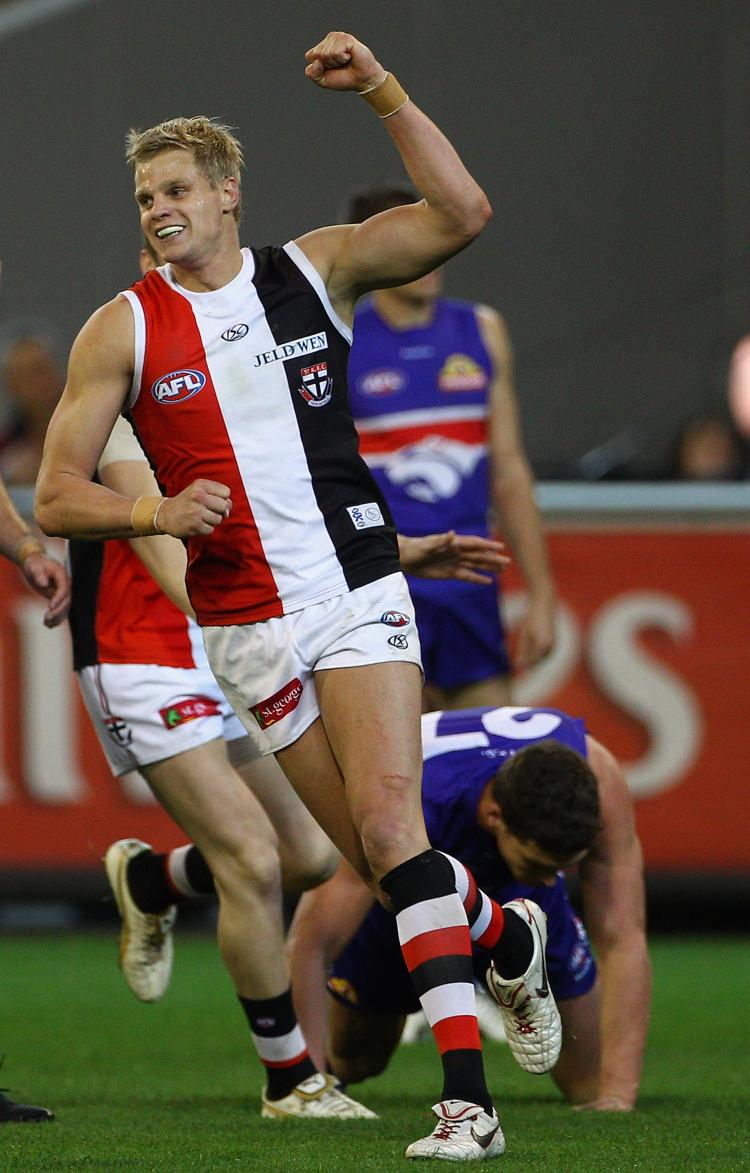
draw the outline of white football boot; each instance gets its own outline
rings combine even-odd
[[[537,904],[527,899],[516,899],[502,906],[507,914],[518,915],[528,924],[534,938],[534,949],[531,962],[523,976],[512,979],[502,979],[492,962],[486,976],[488,988],[499,1007],[504,1024],[507,1041],[514,1058],[525,1071],[540,1075],[551,1070],[559,1058],[562,1036],[560,1015],[548,983],[545,955],[547,935],[545,914]]]
[[[130,859],[144,851],[150,850],[149,845],[137,839],[122,839],[112,844],[105,854],[104,862],[107,875],[122,921],[119,943],[119,964],[128,986],[139,1000],[146,1002],[158,1001],[167,989],[171,976],[173,957],[172,929],[177,913],[176,905],[170,905],[158,914],[141,912],[133,900],[127,880],[127,866]]]
[[[339,1090],[335,1078],[329,1074],[317,1072],[302,1081],[286,1096],[278,1100],[269,1100],[264,1087],[261,1098],[261,1117],[269,1119],[299,1118],[354,1119],[377,1119],[377,1115],[362,1104],[354,1100]]]
[[[410,1144],[405,1151],[405,1157],[416,1159],[439,1159],[456,1162],[483,1160],[500,1156],[505,1150],[505,1141],[496,1112],[488,1113],[479,1105],[458,1099],[451,1099],[432,1106],[432,1110],[439,1120],[430,1135]]]

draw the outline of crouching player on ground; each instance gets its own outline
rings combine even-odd
[[[422,718],[424,759],[423,804],[430,842],[455,860],[457,879],[472,929],[475,970],[487,982],[499,1008],[514,1058],[529,1072],[549,1071],[564,1095],[577,1108],[628,1112],[636,1103],[649,1014],[650,968],[646,946],[642,862],[631,800],[622,771],[605,747],[586,734],[583,722],[554,710],[504,707],[427,714]],[[383,1072],[398,1042],[406,1015],[418,1009],[401,955],[392,921],[344,861],[333,879],[300,900],[292,928],[290,946],[294,998],[312,1053],[347,1085]],[[546,940],[546,969],[501,975],[484,945],[491,936],[493,913],[490,898],[520,916],[536,919]],[[559,1054],[536,1054],[534,1017],[528,1011],[545,988],[547,976],[561,1016],[562,1042]],[[585,929],[569,903],[562,869],[577,865],[579,870],[584,917],[598,960],[594,961]]]

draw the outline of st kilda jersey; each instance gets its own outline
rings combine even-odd
[[[75,671],[98,664],[157,664],[170,667],[190,669],[207,665],[199,629],[163,593],[127,540],[88,541],[73,539],[69,544],[72,596],[69,618],[72,638]]]
[[[152,272],[125,293],[135,317],[135,370],[127,411],[165,494],[173,497],[199,477],[228,485],[233,503],[231,514],[209,535],[189,539],[187,588],[200,625],[224,626],[265,620],[347,592],[398,570],[398,548],[390,512],[360,454],[347,394],[347,366],[351,333],[332,308],[322,278],[293,241],[281,248],[243,249],[242,270],[226,287],[196,294],[175,284],[169,265]]]
[[[199,629],[161,590],[127,540],[88,541],[72,539],[69,544],[72,593],[69,617],[72,637],[74,665],[76,671],[99,664],[154,664],[181,669],[208,668]],[[145,457],[128,423],[119,416],[99,460],[97,475],[108,465],[119,462],[145,463]]]

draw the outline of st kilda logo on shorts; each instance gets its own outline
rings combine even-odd
[[[328,376],[327,362],[320,362],[301,369],[300,374],[302,381],[302,385],[298,387],[299,392],[310,407],[320,407],[326,405],[331,400],[333,378]]]
[[[206,384],[206,377],[203,372],[189,369],[184,369],[171,372],[158,378],[151,387],[151,394],[158,404],[171,404],[183,402],[191,398],[201,390]]]
[[[270,697],[249,709],[262,730],[281,720],[298,706],[303,688],[301,681],[296,676]]]
[[[128,748],[132,743],[133,737],[132,732],[124,719],[114,715],[110,714],[106,716],[104,721],[108,736],[115,744],[123,748]]]
[[[159,714],[166,728],[170,730],[190,721],[204,717],[221,715],[221,708],[218,702],[208,697],[197,695],[176,697],[167,705],[159,710]]]

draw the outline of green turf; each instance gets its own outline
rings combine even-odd
[[[22,1099],[52,1107],[58,1115],[54,1125],[0,1126],[0,1170],[146,1170],[179,1173],[231,1170],[277,1170],[292,1173],[382,1173],[410,1168],[401,1157],[405,1143],[430,1130],[429,1105],[439,1095],[438,1065],[430,1042],[400,1049],[386,1075],[357,1089],[359,1096],[382,1115],[378,1122],[299,1124],[260,1121],[257,1113],[261,1066],[252,1055],[244,1022],[211,940],[184,935],[178,942],[175,977],[164,1003],[141,1006],[126,989],[114,962],[114,938],[73,936],[0,939],[0,1049],[8,1056],[0,1080]],[[750,1102],[748,1094],[750,939],[657,940],[652,949],[655,972],[653,1022],[640,1109],[633,1115],[577,1115],[562,1103],[548,1078],[535,1079],[517,1069],[503,1047],[488,1047],[488,1067],[508,1144],[507,1153],[494,1168],[522,1173],[655,1173],[750,1170]]]

